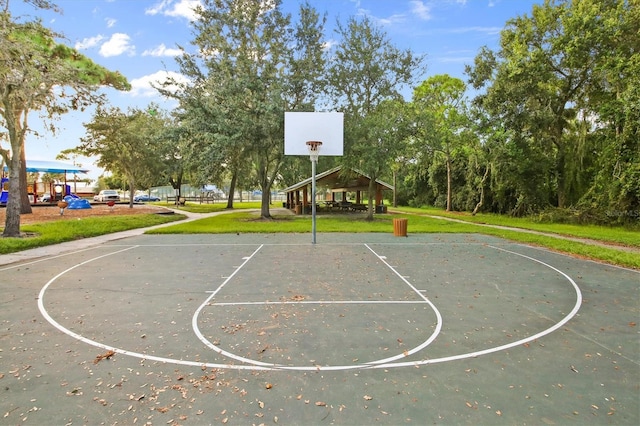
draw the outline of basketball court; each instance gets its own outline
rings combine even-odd
[[[3,423],[10,424],[138,424],[262,424],[398,424],[402,423],[559,424],[574,422],[597,424],[638,424],[639,415],[638,272],[585,261],[491,237],[476,235],[412,235],[400,238],[389,234],[320,234],[317,244],[310,244],[309,234],[234,235],[139,235],[51,257],[3,267],[2,351]]]
[[[472,234],[462,235],[320,234],[316,242],[314,201],[311,234],[130,235],[31,260],[26,259],[1,266],[0,371],[2,424],[298,424],[302,425],[441,424],[640,424],[640,348],[638,336],[640,273],[595,263],[496,238]],[[342,114],[286,113],[285,118],[285,154],[310,156],[314,195],[317,155],[342,155]]]

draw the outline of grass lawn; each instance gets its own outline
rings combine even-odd
[[[365,221],[363,215],[345,214],[317,215],[317,232],[393,232],[392,218],[397,217],[409,217],[409,233],[478,233],[545,247],[557,251],[630,268],[640,269],[640,254],[632,252],[567,240],[550,236],[525,233],[512,230],[500,229],[477,225],[493,221],[496,225],[533,230],[554,234],[595,240],[640,248],[640,232],[623,228],[594,226],[582,227],[558,224],[539,224],[532,222],[527,226],[527,220],[504,217],[490,218],[460,214],[450,214],[453,218],[464,221],[464,223],[431,217],[433,211],[418,209],[399,209],[404,213],[375,215],[374,221]],[[273,215],[273,219],[265,220],[258,218],[256,213],[238,211],[150,231],[157,234],[200,233],[309,233],[311,228],[311,216]]]
[[[479,233],[544,247],[557,251],[630,268],[640,269],[640,253],[567,240],[551,235],[540,235],[477,225],[488,224],[530,230],[563,236],[583,238],[632,247],[640,249],[640,228],[593,226],[583,226],[535,222],[527,219],[483,214],[472,216],[467,213],[449,213],[433,208],[397,208],[398,214],[377,214],[373,221],[364,220],[364,214],[317,214],[317,232],[372,232],[389,233],[393,231],[392,218],[402,217],[409,218],[409,233]],[[58,222],[24,225],[21,231],[35,235],[28,238],[0,238],[0,254],[4,254],[67,241],[179,220],[183,215],[150,215],[87,218],[76,222]],[[264,220],[259,218],[258,213],[246,210],[260,210],[260,202],[234,203],[234,210],[227,213],[154,230],[146,232],[157,234],[229,233],[311,233],[311,215],[280,215],[272,211],[273,219]],[[188,203],[177,210],[199,213],[221,212],[226,210],[226,203],[204,204]],[[274,203],[271,208],[281,207],[281,203]],[[156,204],[163,207],[167,205],[161,202]]]
[[[184,215],[177,214],[169,215],[147,214],[139,214],[137,215],[128,215],[93,217],[84,218],[77,221],[60,221],[31,224],[21,226],[21,231],[25,236],[21,238],[0,238],[0,254],[6,254],[39,247],[46,246],[79,239],[98,236],[127,230],[141,228],[184,219]]]

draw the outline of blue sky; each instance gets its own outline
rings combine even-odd
[[[106,91],[112,105],[125,109],[129,106],[143,108],[153,101],[168,110],[173,106],[149,86],[151,81],[162,80],[167,72],[179,72],[175,60],[178,44],[191,51],[190,41],[193,37],[190,21],[194,16],[190,9],[200,0],[52,0],[63,10],[62,14],[38,10],[18,0],[11,0],[10,9],[13,16],[25,19],[39,17],[46,26],[63,34],[66,39],[59,41],[74,47],[100,65],[125,75],[132,85],[131,92]],[[337,41],[333,28],[337,19],[344,23],[350,16],[367,16],[378,23],[397,47],[426,55],[426,72],[420,81],[433,75],[446,73],[464,80],[464,64],[471,64],[481,46],[497,49],[499,40],[499,33],[509,19],[531,12],[533,4],[540,4],[540,0],[308,0],[317,10],[328,14],[326,38],[328,42]],[[26,148],[27,159],[36,160],[53,160],[62,150],[77,146],[85,132],[82,123],[91,121],[92,111],[68,113],[58,121],[58,132],[54,135],[39,128],[37,113],[30,117],[31,126],[42,133],[42,137],[28,136]],[[96,179],[101,173],[91,159],[79,158],[75,162],[91,170],[89,177]],[[300,0],[283,0],[283,10],[296,16]]]

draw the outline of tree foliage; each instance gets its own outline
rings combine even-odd
[[[546,0],[542,5],[534,5],[531,14],[511,19],[501,34],[500,48],[496,53],[484,48],[477,56],[473,67],[467,69],[471,82],[476,89],[484,91],[476,98],[476,103],[493,123],[485,128],[504,128],[506,137],[500,149],[494,150],[492,179],[497,195],[500,191],[511,200],[501,199],[497,203],[506,204],[513,213],[522,214],[542,209],[550,205],[562,208],[579,205],[591,188],[597,185],[619,201],[624,197],[627,210],[638,205],[638,181],[636,172],[638,162],[637,147],[623,154],[632,138],[623,136],[630,126],[637,129],[637,122],[624,120],[625,111],[631,112],[638,99],[631,88],[637,80],[633,73],[638,54],[638,0],[594,0],[562,1]],[[624,157],[625,171],[606,184],[606,179],[612,178],[620,154]],[[605,179],[597,165],[609,163]],[[620,101],[626,95],[626,102]]]
[[[335,48],[327,74],[328,91],[331,101],[335,108],[344,112],[345,126],[345,155],[343,162],[348,167],[355,167],[367,174],[371,181],[368,193],[369,204],[368,218],[373,219],[375,194],[375,182],[393,163],[402,150],[402,142],[406,134],[408,124],[403,111],[401,90],[413,82],[414,73],[423,66],[423,57],[414,55],[410,50],[402,50],[393,45],[386,33],[374,24],[370,18],[365,17],[361,19],[350,18],[345,26],[339,22],[336,30],[341,39]]]
[[[3,236],[16,237],[20,235],[20,211],[31,212],[26,193],[26,174],[24,152],[25,136],[29,130],[28,117],[30,112],[41,110],[50,121],[72,109],[83,109],[89,106],[101,103],[105,98],[95,91],[101,86],[110,86],[120,90],[127,90],[130,86],[123,76],[99,66],[73,49],[55,42],[56,35],[37,21],[23,23],[15,22],[6,8],[0,15],[0,125],[6,129],[6,136],[9,146],[0,148],[0,152],[10,171],[9,197],[7,205],[5,225]],[[35,4],[51,5],[45,1],[39,1]],[[55,126],[50,123],[50,129],[55,130]]]
[[[130,207],[133,207],[133,200],[136,189],[141,187],[148,188],[164,168],[165,153],[162,148],[162,142],[165,135],[165,121],[161,115],[156,114],[150,115],[148,110],[130,109],[126,114],[117,108],[110,108],[98,107],[91,122],[85,124],[87,135],[81,139],[81,144],[68,152],[72,152],[91,157],[98,156],[98,165],[106,170],[125,177],[129,186],[130,196]]]
[[[446,75],[436,75],[426,80],[414,90],[412,104],[417,127],[415,137],[417,141],[417,147],[428,156],[442,156],[446,170],[446,210],[450,211],[452,207],[452,198],[453,194],[452,179],[453,160],[457,150],[462,149],[469,136],[470,125],[469,114],[466,108],[465,92],[466,87],[463,81]]]
[[[194,43],[198,53],[184,55],[178,60],[182,73],[190,79],[189,83],[181,85],[177,93],[168,93],[168,81],[161,90],[180,100],[179,121],[194,143],[188,153],[189,163],[195,165],[196,173],[203,180],[214,180],[224,172],[231,176],[232,186],[229,192],[231,205],[235,185],[240,175],[249,175],[248,168],[252,168],[263,194],[261,214],[264,218],[270,217],[269,208],[271,186],[278,177],[283,160],[283,136],[284,110],[312,110],[319,90],[320,78],[323,69],[322,32],[323,20],[316,11],[307,4],[300,5],[299,20],[293,23],[291,16],[281,13],[281,1],[265,2],[254,0],[208,0],[197,10],[198,18],[194,24]]]

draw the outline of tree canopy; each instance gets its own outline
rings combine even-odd
[[[121,90],[128,90],[130,86],[124,77],[119,73],[110,71],[96,64],[75,50],[55,41],[56,35],[37,21],[24,23],[15,22],[7,10],[0,14],[0,123],[7,131],[8,147],[1,147],[0,152],[10,171],[9,196],[7,205],[5,226],[3,236],[16,237],[20,235],[20,214],[23,206],[30,210],[26,192],[26,171],[24,167],[24,150],[25,136],[29,130],[28,117],[30,112],[42,110],[50,120],[72,109],[83,109],[90,105],[98,104],[104,101],[104,96],[96,92],[100,86],[109,86]],[[51,123],[50,129],[56,129]]]

